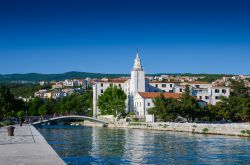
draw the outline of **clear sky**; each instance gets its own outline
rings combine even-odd
[[[28,73],[32,72],[45,73],[61,73],[69,71],[78,71],[108,73],[130,73],[137,48],[139,48],[140,56],[146,73],[217,73],[250,74],[250,0],[244,0],[130,0],[0,0],[0,74],[15,73]]]

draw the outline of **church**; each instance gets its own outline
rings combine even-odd
[[[149,81],[145,76],[145,72],[140,59],[138,51],[136,57],[134,61],[134,65],[132,69],[130,78],[126,78],[108,79],[95,80],[93,86],[93,116],[96,117],[100,114],[97,104],[98,98],[108,87],[113,86],[118,86],[124,91],[127,96],[126,103],[126,112],[134,112],[138,118],[145,118],[148,114],[147,109],[154,107],[153,99],[159,97],[162,92],[165,98],[171,98],[180,99],[184,90],[186,85],[190,85],[191,95],[197,98],[198,100],[207,104],[211,104],[215,105],[220,100],[220,96],[229,97],[230,92],[230,88],[226,87],[214,87],[211,83],[195,81],[193,82],[184,82],[162,81]]]

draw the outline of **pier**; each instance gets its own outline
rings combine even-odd
[[[0,128],[0,165],[13,165],[11,164],[24,165],[65,165],[65,163],[57,154],[47,142],[42,135],[38,132],[34,126],[30,125],[24,125],[21,127],[17,125],[15,125],[15,129],[14,136],[8,136],[8,135],[6,127],[4,127]]]

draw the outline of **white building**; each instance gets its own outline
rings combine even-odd
[[[173,93],[174,91],[175,86],[176,86],[180,83],[178,82],[170,82],[154,81],[150,81],[148,84],[148,91],[151,92],[166,92]]]
[[[53,91],[52,94],[52,98],[56,100],[56,99],[60,99],[60,98],[64,97],[64,93],[62,91],[58,90],[59,91]]]
[[[161,96],[161,92],[138,92],[135,97],[134,100],[134,109],[136,113],[137,111],[137,116],[143,118],[148,114],[147,110],[150,108],[154,107],[153,99]],[[180,99],[182,95],[183,94],[177,93],[163,93],[163,95],[165,98],[169,98]]]
[[[163,81],[154,81],[156,80],[151,81],[145,78],[145,73],[140,60],[138,53],[137,53],[131,73],[131,78],[107,79],[96,80],[93,84],[93,116],[96,117],[100,114],[97,104],[98,98],[108,87],[113,86],[118,86],[126,93],[127,97],[126,103],[127,107],[126,112],[135,112],[136,116],[140,118],[144,118],[147,114],[147,109],[154,106],[153,99],[160,96],[160,92],[163,92],[165,98],[175,98],[177,99],[180,98],[182,94],[185,90],[186,85],[190,86],[191,94],[195,97],[200,101],[206,102],[206,103],[215,105],[220,100],[221,96],[228,97],[230,93],[230,88],[226,87],[213,87],[211,83],[194,81],[195,82],[189,82],[185,83],[181,82]]]
[[[62,82],[57,82],[53,84],[52,85],[52,89],[62,89],[64,87]]]
[[[68,87],[73,87],[77,85],[76,82],[77,81],[71,80],[66,80],[64,81],[63,82],[63,86]]]

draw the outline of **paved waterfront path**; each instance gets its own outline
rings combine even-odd
[[[21,127],[17,125],[15,127],[15,136],[11,137],[7,136],[7,131],[6,127],[4,127],[0,128],[0,165],[65,165],[64,161],[63,161],[46,141],[43,137],[33,126],[29,125],[25,125]]]

